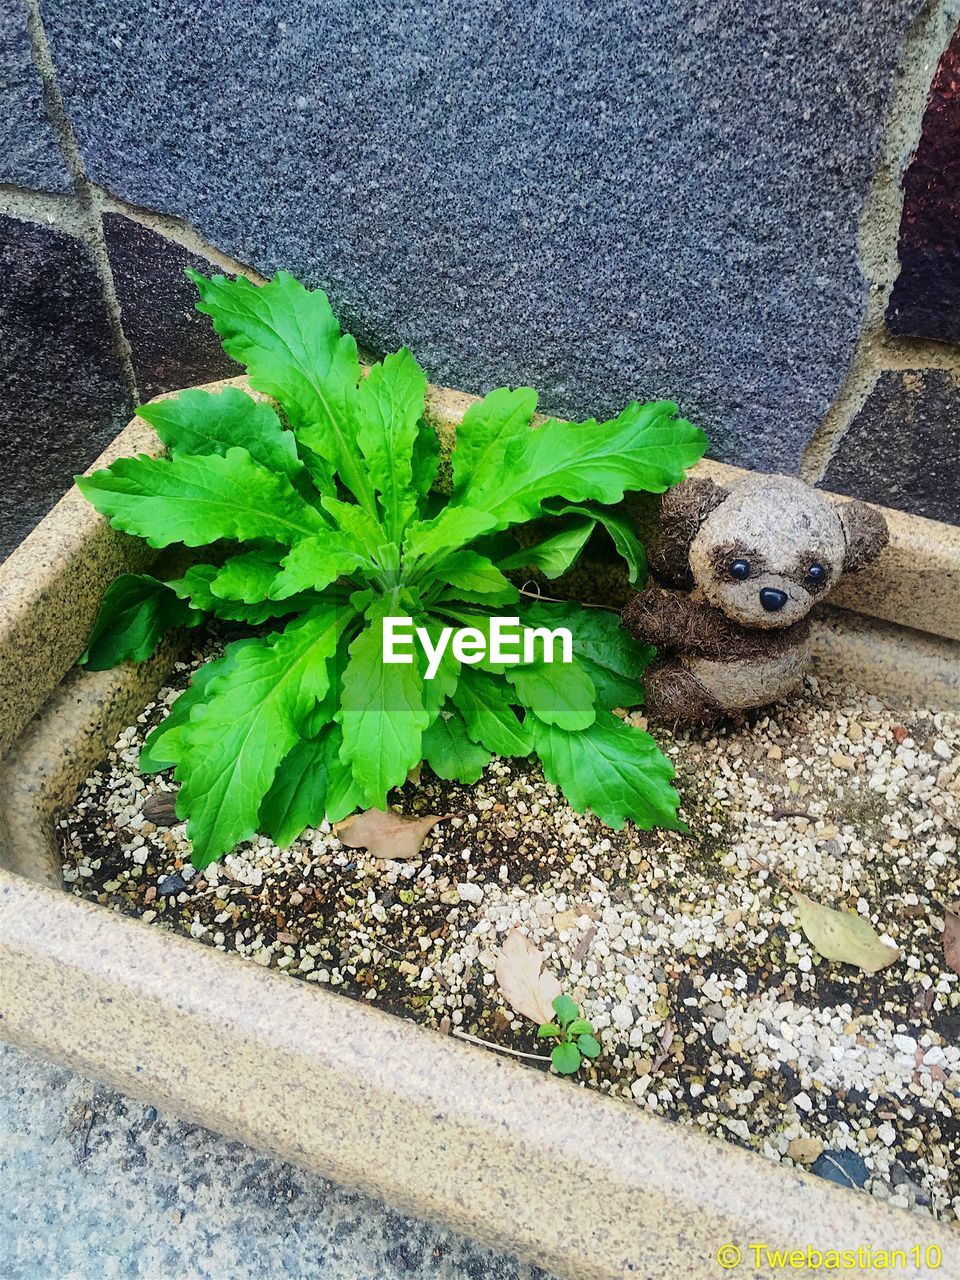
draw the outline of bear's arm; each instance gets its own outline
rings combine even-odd
[[[743,631],[711,606],[656,586],[649,586],[627,605],[622,614],[623,623],[636,639],[656,646],[659,650],[695,653],[714,658],[731,657],[743,647]]]

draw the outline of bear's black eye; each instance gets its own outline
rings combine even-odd
[[[819,584],[823,582],[827,576],[827,572],[824,566],[817,562],[815,562],[808,567],[807,575],[812,582]]]
[[[750,563],[744,560],[739,559],[733,561],[729,566],[729,572],[731,577],[738,580],[744,580],[748,578],[750,574]]]

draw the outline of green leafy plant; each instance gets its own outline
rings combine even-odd
[[[596,1059],[602,1051],[591,1023],[580,1016],[580,1008],[569,996],[562,994],[552,1000],[552,1007],[556,1015],[556,1021],[542,1024],[538,1028],[537,1037],[555,1039],[556,1043],[551,1052],[551,1063],[559,1074],[573,1074],[580,1068],[583,1058]]]
[[[335,822],[359,806],[386,808],[388,794],[424,759],[441,778],[475,782],[492,755],[539,755],[545,774],[580,812],[589,807],[608,825],[678,826],[672,767],[649,736],[613,715],[610,708],[640,703],[642,671],[654,651],[634,644],[613,612],[525,599],[503,570],[533,564],[554,577],[573,564],[593,529],[606,529],[635,581],[644,575],[643,551],[627,522],[606,508],[630,490],[663,491],[703,454],[706,438],[667,402],[632,404],[610,422],[532,424],[537,399],[532,389],[494,390],[465,414],[450,461],[452,488],[447,497],[433,491],[440,461],[438,438],[424,418],[426,376],[405,348],[363,372],[353,337],[342,334],[326,297],[281,272],[267,285],[190,273],[227,353],[246,367],[256,398],[233,386],[214,394],[195,389],[139,408],[168,449],[168,456],[127,458],[76,482],[110,524],[159,548],[176,545],[207,550],[182,576],[124,575],[108,589],[82,661],[94,670],[149,657],[170,625],[195,625],[208,617],[262,628],[204,666],[145,744],[140,765],[146,771],[175,769],[178,816],[186,820],[198,869],[261,829],[283,846],[325,817]],[[506,612],[527,628],[568,626],[574,638],[574,662],[460,665],[447,653],[434,679],[426,680],[423,660],[399,666],[383,662],[382,618],[407,615],[434,636],[444,626],[475,627],[488,636],[492,612]],[[523,544],[507,531],[535,519],[547,521],[546,533]]]

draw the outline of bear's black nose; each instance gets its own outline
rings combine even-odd
[[[762,588],[759,594],[760,600],[764,609],[769,612],[776,612],[782,609],[787,602],[788,596],[786,592],[771,588]]]

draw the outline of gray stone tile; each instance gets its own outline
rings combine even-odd
[[[842,439],[823,480],[824,488],[950,523],[960,524],[960,375],[941,369],[882,372],[864,405]]]
[[[364,1280],[551,1280],[544,1271],[482,1248],[454,1234],[393,1211],[373,1200],[187,1123],[0,1044],[0,1274],[4,1280]]]
[[[630,0],[603,0],[595,5],[448,3],[411,7],[375,0],[250,5],[244,0],[190,2],[44,0],[47,31],[85,163],[93,179],[134,203],[184,216],[217,246],[268,274],[281,266],[328,290],[343,321],[373,350],[409,344],[435,380],[473,391],[526,382],[541,390],[544,408],[572,416],[616,412],[629,398],[672,394],[712,435],[714,455],[756,467],[791,470],[846,373],[863,308],[864,288],[856,261],[856,231],[901,42],[921,0],[812,0],[786,9],[772,0],[638,6]]]
[[[98,274],[82,243],[50,227],[0,215],[0,432],[4,482],[0,490],[0,557],[6,556],[69,487],[73,475],[91,462],[130,416],[132,406],[117,359]]]
[[[215,271],[211,264],[124,215],[107,213],[102,220],[125,335],[128,341],[139,394],[144,401],[159,393],[242,373],[244,369],[224,354],[209,318],[195,311],[196,289],[183,273],[189,265],[209,275]]]
[[[26,24],[25,4],[9,2],[0,7],[0,83],[3,87],[3,109],[0,113],[0,183],[14,184],[40,190],[59,192],[71,190],[72,184],[54,134],[49,124],[42,98],[42,82],[34,64]]]

